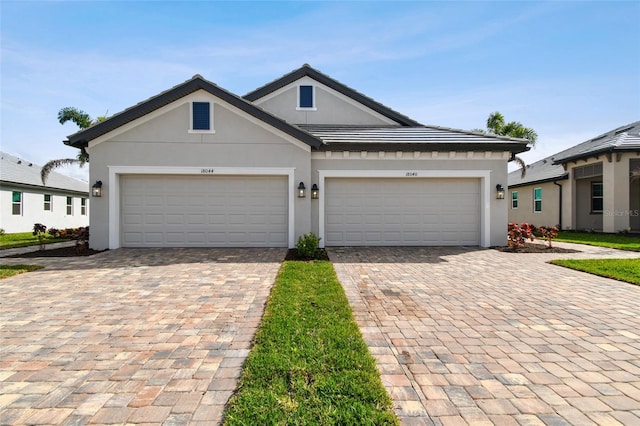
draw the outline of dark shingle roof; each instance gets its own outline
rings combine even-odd
[[[622,126],[554,155],[554,164],[559,164],[608,152],[619,151],[640,151],[640,121],[639,121]]]
[[[306,76],[311,78],[328,87],[364,105],[382,115],[404,126],[419,126],[420,123],[390,108],[320,72],[305,63],[302,67],[287,74],[243,96],[243,98],[253,102],[273,92]]]
[[[187,81],[133,106],[109,118],[86,129],[69,136],[64,143],[78,148],[87,146],[88,142],[113,130],[198,90],[204,90],[232,105],[307,144],[316,148],[322,143],[317,138],[269,113],[242,98],[224,89],[196,74],[194,77]]]
[[[40,175],[42,167],[3,152],[0,155],[0,182],[4,182],[30,186],[35,187],[48,188],[87,194],[89,189],[89,184],[85,182],[63,175],[54,171],[49,174],[46,186],[42,183]]]
[[[435,126],[414,126],[410,127],[388,126],[358,126],[336,125],[297,125],[301,128],[319,138],[325,143],[320,149],[325,150],[337,149],[342,150],[406,150],[410,151],[423,149],[436,150],[490,150],[510,151],[514,153],[520,153],[528,150],[526,140]]]

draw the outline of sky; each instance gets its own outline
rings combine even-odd
[[[521,156],[528,164],[640,118],[640,1],[554,1],[550,2],[506,1],[331,1],[257,2],[235,1],[0,1],[0,150],[40,165],[52,159],[75,157],[78,151],[63,144],[66,137],[79,129],[72,123],[58,124],[57,112],[68,105],[86,111],[90,116],[113,115],[198,74],[241,96],[307,63],[358,91],[422,123],[461,129],[484,129],[487,117],[494,110],[535,130],[539,136],[535,148]],[[70,167],[58,171],[87,181],[89,170]]]

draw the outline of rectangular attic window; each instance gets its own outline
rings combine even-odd
[[[314,102],[314,87],[310,85],[299,85],[298,107],[301,109],[312,109],[315,107]]]
[[[192,121],[192,130],[210,130],[210,104],[207,102],[193,102]]]

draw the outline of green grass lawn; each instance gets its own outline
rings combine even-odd
[[[224,425],[278,424],[351,425],[398,425],[398,420],[392,410],[392,402],[382,384],[375,363],[363,340],[346,297],[330,262],[324,261],[309,262],[285,261],[282,266],[271,293],[261,325],[257,332],[255,344],[245,364],[237,393],[230,401]]]
[[[20,274],[26,272],[30,272],[42,268],[42,266],[34,265],[0,265],[0,279],[7,278],[14,275]]]
[[[37,245],[39,244],[38,238],[31,233],[33,232],[25,232],[23,233],[17,233],[5,234],[0,236],[0,249],[4,249]],[[60,238],[53,238],[47,235],[46,244],[57,242],[68,241],[68,239]]]
[[[571,260],[566,259],[564,260],[554,260],[550,262],[554,264],[601,276],[640,285],[640,259],[601,259]]]
[[[582,232],[570,232],[564,231],[559,233],[558,237],[553,241],[557,241],[591,245],[625,250],[634,251],[640,251],[640,237],[615,234],[592,233]]]

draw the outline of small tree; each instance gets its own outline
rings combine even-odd
[[[558,237],[559,228],[555,227],[556,226],[548,228],[543,226],[537,229],[538,232],[545,241],[546,239],[548,246],[548,248],[552,248],[552,240]]]
[[[33,229],[33,235],[37,237],[38,239],[39,245],[39,249],[41,250],[45,250],[45,242],[47,238],[47,236],[46,232],[47,228],[45,225],[39,223],[35,223]]]

